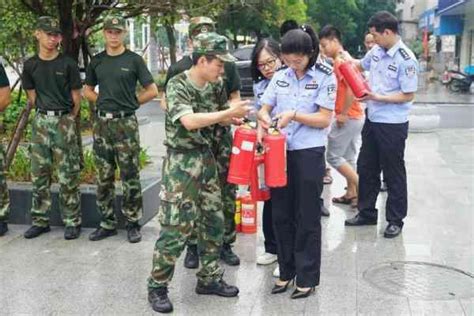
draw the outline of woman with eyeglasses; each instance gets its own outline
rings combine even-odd
[[[290,30],[282,39],[281,47],[282,57],[288,68],[278,72],[274,75],[261,99],[262,107],[258,114],[259,124],[265,129],[269,129],[273,117],[278,119],[277,127],[286,135],[287,150],[286,155],[288,183],[284,188],[271,188],[273,221],[277,244],[280,275],[271,292],[272,294],[283,293],[296,279],[296,288],[290,298],[295,299],[308,297],[320,283],[321,241],[321,208],[319,200],[323,187],[323,178],[325,171],[325,145],[328,139],[325,130],[330,124],[335,103],[336,81],[330,65],[316,62],[319,51],[319,42],[313,28],[302,25],[301,29]]]
[[[251,59],[251,73],[254,83],[253,88],[255,99],[255,107],[257,111],[261,109],[261,99],[272,78],[282,64],[280,60],[280,50],[279,43],[270,38],[266,38],[259,41],[254,48]],[[265,252],[256,258],[257,265],[268,265],[277,261],[277,247],[274,233],[272,225],[272,204],[271,199],[264,202],[262,226],[263,228]],[[275,277],[279,277],[279,269],[277,265],[273,273]]]

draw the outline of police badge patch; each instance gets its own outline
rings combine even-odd
[[[328,85],[327,90],[327,91],[329,98],[334,99],[336,92],[336,85],[334,84],[330,84],[332,85]]]
[[[406,75],[411,78],[412,77],[416,75],[416,67],[412,65],[413,66],[408,66],[405,70]]]

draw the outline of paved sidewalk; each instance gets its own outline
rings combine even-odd
[[[447,265],[472,273],[474,269],[473,250],[474,130],[470,129],[442,130],[432,134],[410,134],[406,153],[409,187],[409,213],[402,236],[393,240],[384,239],[382,235],[386,224],[381,211],[378,226],[355,228],[344,228],[343,223],[346,218],[354,216],[354,212],[345,207],[331,205],[331,218],[323,218],[323,243],[321,283],[315,294],[305,300],[291,301],[288,294],[269,295],[274,280],[271,275],[275,266],[256,266],[255,256],[263,250],[261,230],[255,235],[239,235],[235,250],[241,256],[242,264],[238,267],[225,267],[225,278],[229,283],[238,285],[241,291],[238,298],[203,297],[194,293],[196,271],[184,269],[180,258],[169,292],[177,315],[367,315],[470,315],[474,314],[473,287],[467,297],[448,300],[423,300],[386,293],[368,283],[364,276],[365,270],[380,263],[394,261],[421,261]],[[91,229],[85,229],[79,240],[67,241],[63,240],[63,227],[54,227],[50,233],[33,240],[25,240],[22,236],[27,226],[10,225],[10,233],[0,239],[0,315],[148,315],[152,313],[146,298],[146,280],[151,268],[152,252],[159,230],[158,222],[154,219],[143,228],[143,241],[138,244],[128,244],[124,230],[110,239],[93,243],[86,239]],[[149,151],[156,158],[165,153],[154,137],[163,133],[163,123],[158,114],[149,126],[141,128],[142,143],[153,146]],[[434,287],[441,285],[438,278],[424,275],[405,275],[402,286],[407,286],[412,282]],[[334,172],[336,182],[324,188],[326,200],[343,192],[343,179]],[[385,194],[381,194],[378,203],[380,209],[384,209]]]
[[[421,82],[422,78],[420,77],[419,89],[416,94],[415,103],[445,104],[466,105],[470,105],[474,106],[474,94],[470,93],[454,93],[450,92],[447,86],[443,85],[439,82],[434,82],[426,83],[425,81]]]

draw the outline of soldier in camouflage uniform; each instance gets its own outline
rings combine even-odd
[[[97,174],[97,208],[102,218],[99,228],[90,235],[89,239],[93,241],[101,240],[117,233],[116,227],[117,221],[114,211],[115,191],[115,170],[119,167],[123,191],[123,200],[122,211],[126,219],[127,236],[130,243],[135,243],[141,240],[140,226],[139,222],[142,216],[142,196],[139,175],[139,158],[140,148],[138,122],[135,113],[139,106],[151,100],[158,95],[158,91],[151,74],[140,56],[126,49],[123,42],[126,34],[126,24],[123,18],[116,16],[110,16],[104,22],[104,34],[106,45],[106,50],[93,57],[87,70],[84,94],[89,101],[96,103],[96,117],[94,121],[94,150]],[[138,81],[144,89],[137,96],[135,90]],[[99,94],[94,91],[95,85],[99,85]]]
[[[212,147],[215,141],[215,124],[230,124],[234,118],[244,117],[250,108],[248,101],[235,101],[228,103],[222,88],[223,83],[220,77],[223,71],[223,61],[233,60],[226,49],[226,38],[215,33],[202,33],[195,38],[195,49],[193,55],[193,67],[171,79],[167,87],[168,108],[165,121],[167,154],[164,160],[162,174],[161,203],[159,209],[159,220],[161,224],[160,236],[156,243],[151,275],[148,281],[149,294],[148,298],[154,310],[160,312],[170,312],[173,308],[167,294],[167,287],[173,276],[175,264],[193,231],[197,231],[202,267],[197,274],[198,280],[195,293],[202,294],[212,294],[227,297],[237,296],[238,288],[226,284],[222,279],[223,272],[218,263],[224,228],[224,219],[222,211],[221,184],[219,178],[217,164]]]
[[[81,224],[79,183],[80,179],[80,156],[77,137],[79,137],[75,122],[75,118],[80,108],[80,91],[82,87],[78,66],[74,60],[59,53],[58,49],[61,39],[61,32],[58,21],[50,17],[39,18],[35,35],[38,41],[39,53],[25,62],[22,77],[23,86],[27,93],[29,101],[35,105],[36,114],[32,124],[32,136],[30,148],[31,156],[31,173],[33,185],[32,214],[33,225],[24,234],[24,238],[33,238],[50,231],[49,222],[49,213],[51,206],[51,197],[50,188],[53,171],[53,166],[58,165],[58,179],[60,187],[59,200],[65,226],[65,239],[75,239],[79,237]]]
[[[5,153],[4,148],[2,143],[0,143],[0,236],[2,236],[8,231],[8,227],[7,222],[9,214],[9,201],[8,190],[6,181],[5,158]],[[0,112],[4,111],[10,102],[10,92],[9,81],[4,68],[0,62]]]
[[[236,186],[227,182],[227,175],[229,166],[232,141],[232,135],[230,126],[226,126],[216,125],[214,129],[215,136],[212,147],[218,164],[218,170],[222,191],[222,199],[225,229],[223,237],[223,245],[221,249],[220,256],[223,261],[230,265],[240,265],[240,258],[233,252],[231,246],[236,241],[235,220],[235,194]],[[225,92],[229,100],[241,99],[239,91],[241,87],[239,75],[236,66],[234,62],[225,62],[223,79]],[[207,17],[195,17],[190,20],[188,32],[190,38],[189,43],[190,48],[193,49],[193,40],[198,34],[209,32],[215,32],[215,22],[211,19]],[[194,231],[188,241],[188,245],[184,263],[185,268],[198,268],[199,264],[199,258],[197,248],[197,233]],[[168,70],[165,85],[166,86],[170,79],[186,70],[190,69],[193,64],[190,56],[185,56],[178,62],[172,65]],[[162,102],[165,110],[166,108],[166,102]]]

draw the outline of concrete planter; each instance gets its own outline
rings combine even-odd
[[[9,183],[10,201],[10,215],[9,222],[13,224],[31,224],[31,217],[30,213],[32,198],[32,187],[31,183]],[[157,213],[160,200],[159,198],[160,180],[155,176],[146,177],[142,175],[141,180],[143,199],[143,217],[140,223],[143,225],[153,218]],[[82,226],[91,228],[98,227],[100,221],[100,217],[96,209],[96,185],[81,185],[81,198]],[[52,198],[52,205],[50,215],[50,225],[57,226],[63,225],[59,209],[58,193],[59,187],[56,183],[51,186]],[[119,222],[118,228],[124,228],[125,221],[121,212],[122,196],[121,186],[117,185],[114,210],[117,215]]]

